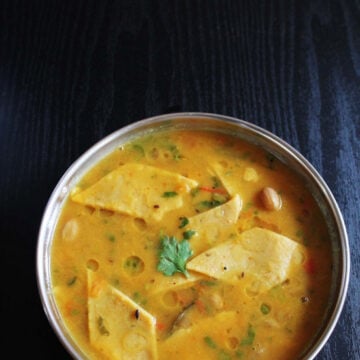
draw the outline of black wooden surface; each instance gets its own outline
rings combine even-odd
[[[35,255],[39,225],[48,197],[62,174],[73,161],[98,140],[122,126],[149,116],[177,111],[205,111],[238,117],[268,129],[294,146],[315,166],[330,187],[342,211],[348,231],[352,260],[348,297],[339,321],[330,339],[316,359],[360,359],[360,263],[359,259],[360,229],[360,0],[334,1],[159,1],[102,1],[98,0],[48,1],[0,1],[0,238],[3,269],[1,285],[1,320],[3,348],[7,348],[15,359],[30,355],[40,359],[70,359],[51,329],[41,306],[36,285]],[[11,345],[12,338],[17,345]]]

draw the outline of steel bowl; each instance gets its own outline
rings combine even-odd
[[[116,148],[130,140],[139,136],[171,128],[182,129],[197,129],[217,131],[234,135],[246,141],[259,146],[269,152],[296,172],[301,177],[316,200],[326,220],[331,238],[333,265],[333,279],[327,308],[324,317],[316,335],[302,355],[302,359],[314,359],[329,339],[337,323],[343,307],[347,293],[350,270],[350,257],[347,233],[341,212],[334,197],[326,183],[311,163],[294,148],[286,142],[272,133],[258,126],[236,118],[215,114],[195,113],[176,113],[157,116],[138,121],[124,127],[112,133],[94,145],[75,161],[62,176],[52,193],[46,206],[40,226],[38,237],[36,267],[38,288],[44,311],[53,330],[60,341],[74,359],[86,359],[85,355],[72,339],[63,322],[53,295],[50,267],[50,258],[52,242],[56,225],[63,206],[71,190],[84,175],[97,163]]]

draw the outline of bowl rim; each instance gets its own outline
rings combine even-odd
[[[344,220],[342,214],[335,198],[326,182],[313,165],[294,147],[277,135],[264,128],[245,120],[230,116],[215,113],[201,112],[176,112],[143,118],[121,127],[96,142],[74,161],[63,174],[51,193],[43,213],[38,234],[36,254],[36,275],[38,291],[43,309],[52,328],[60,341],[68,352],[76,359],[86,359],[85,353],[64,333],[64,326],[59,323],[60,317],[54,308],[55,304],[50,291],[50,260],[48,244],[50,236],[55,225],[58,214],[54,214],[54,209],[67,197],[69,189],[68,183],[70,178],[76,183],[81,176],[75,176],[83,164],[94,158],[101,150],[113,143],[116,139],[140,128],[171,120],[192,119],[209,119],[219,123],[224,122],[260,135],[263,140],[269,142],[284,152],[302,166],[310,177],[315,183],[321,193],[327,200],[327,204],[334,218],[339,235],[340,243],[340,250],[342,254],[339,272],[341,276],[340,286],[336,296],[335,303],[326,325],[323,329],[317,340],[307,352],[306,359],[311,360],[320,352],[334,331],[344,306],[347,295],[350,275],[350,252],[348,236]],[[94,164],[106,155],[102,154]]]

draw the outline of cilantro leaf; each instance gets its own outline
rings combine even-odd
[[[173,158],[173,159],[178,161],[179,160],[183,157],[180,152],[176,145],[169,145],[168,149],[169,149],[172,154]]]
[[[254,329],[251,324],[249,324],[247,332],[247,335],[242,339],[241,344],[242,345],[252,345],[254,341],[255,337],[255,333]]]
[[[210,336],[206,336],[205,338],[204,336],[204,340],[207,345],[211,348],[216,349],[217,347],[216,343],[214,341]]]
[[[193,253],[190,247],[189,241],[185,239],[179,242],[174,236],[170,237],[166,235],[161,238],[159,257],[159,262],[157,268],[162,273],[167,276],[172,276],[176,272],[183,273],[187,278],[189,275],[186,269],[186,263],[189,258]]]
[[[189,224],[189,222],[188,218],[184,217],[180,217],[180,223],[179,228],[182,228]]]
[[[173,191],[167,191],[163,193],[162,196],[163,197],[167,198],[174,197],[178,195],[177,192]]]
[[[184,232],[183,231],[183,235],[184,239],[188,240],[191,239],[192,236],[196,234],[196,231],[192,230],[188,230]]]

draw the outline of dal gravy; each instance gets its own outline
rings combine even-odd
[[[72,191],[62,211],[56,230],[52,248],[51,267],[54,296],[61,315],[75,342],[92,359],[218,359],[297,359],[315,335],[326,309],[331,279],[331,252],[328,231],[318,206],[299,178],[281,162],[265,151],[230,135],[202,131],[174,130],[150,134],[124,144],[91,169]]]

